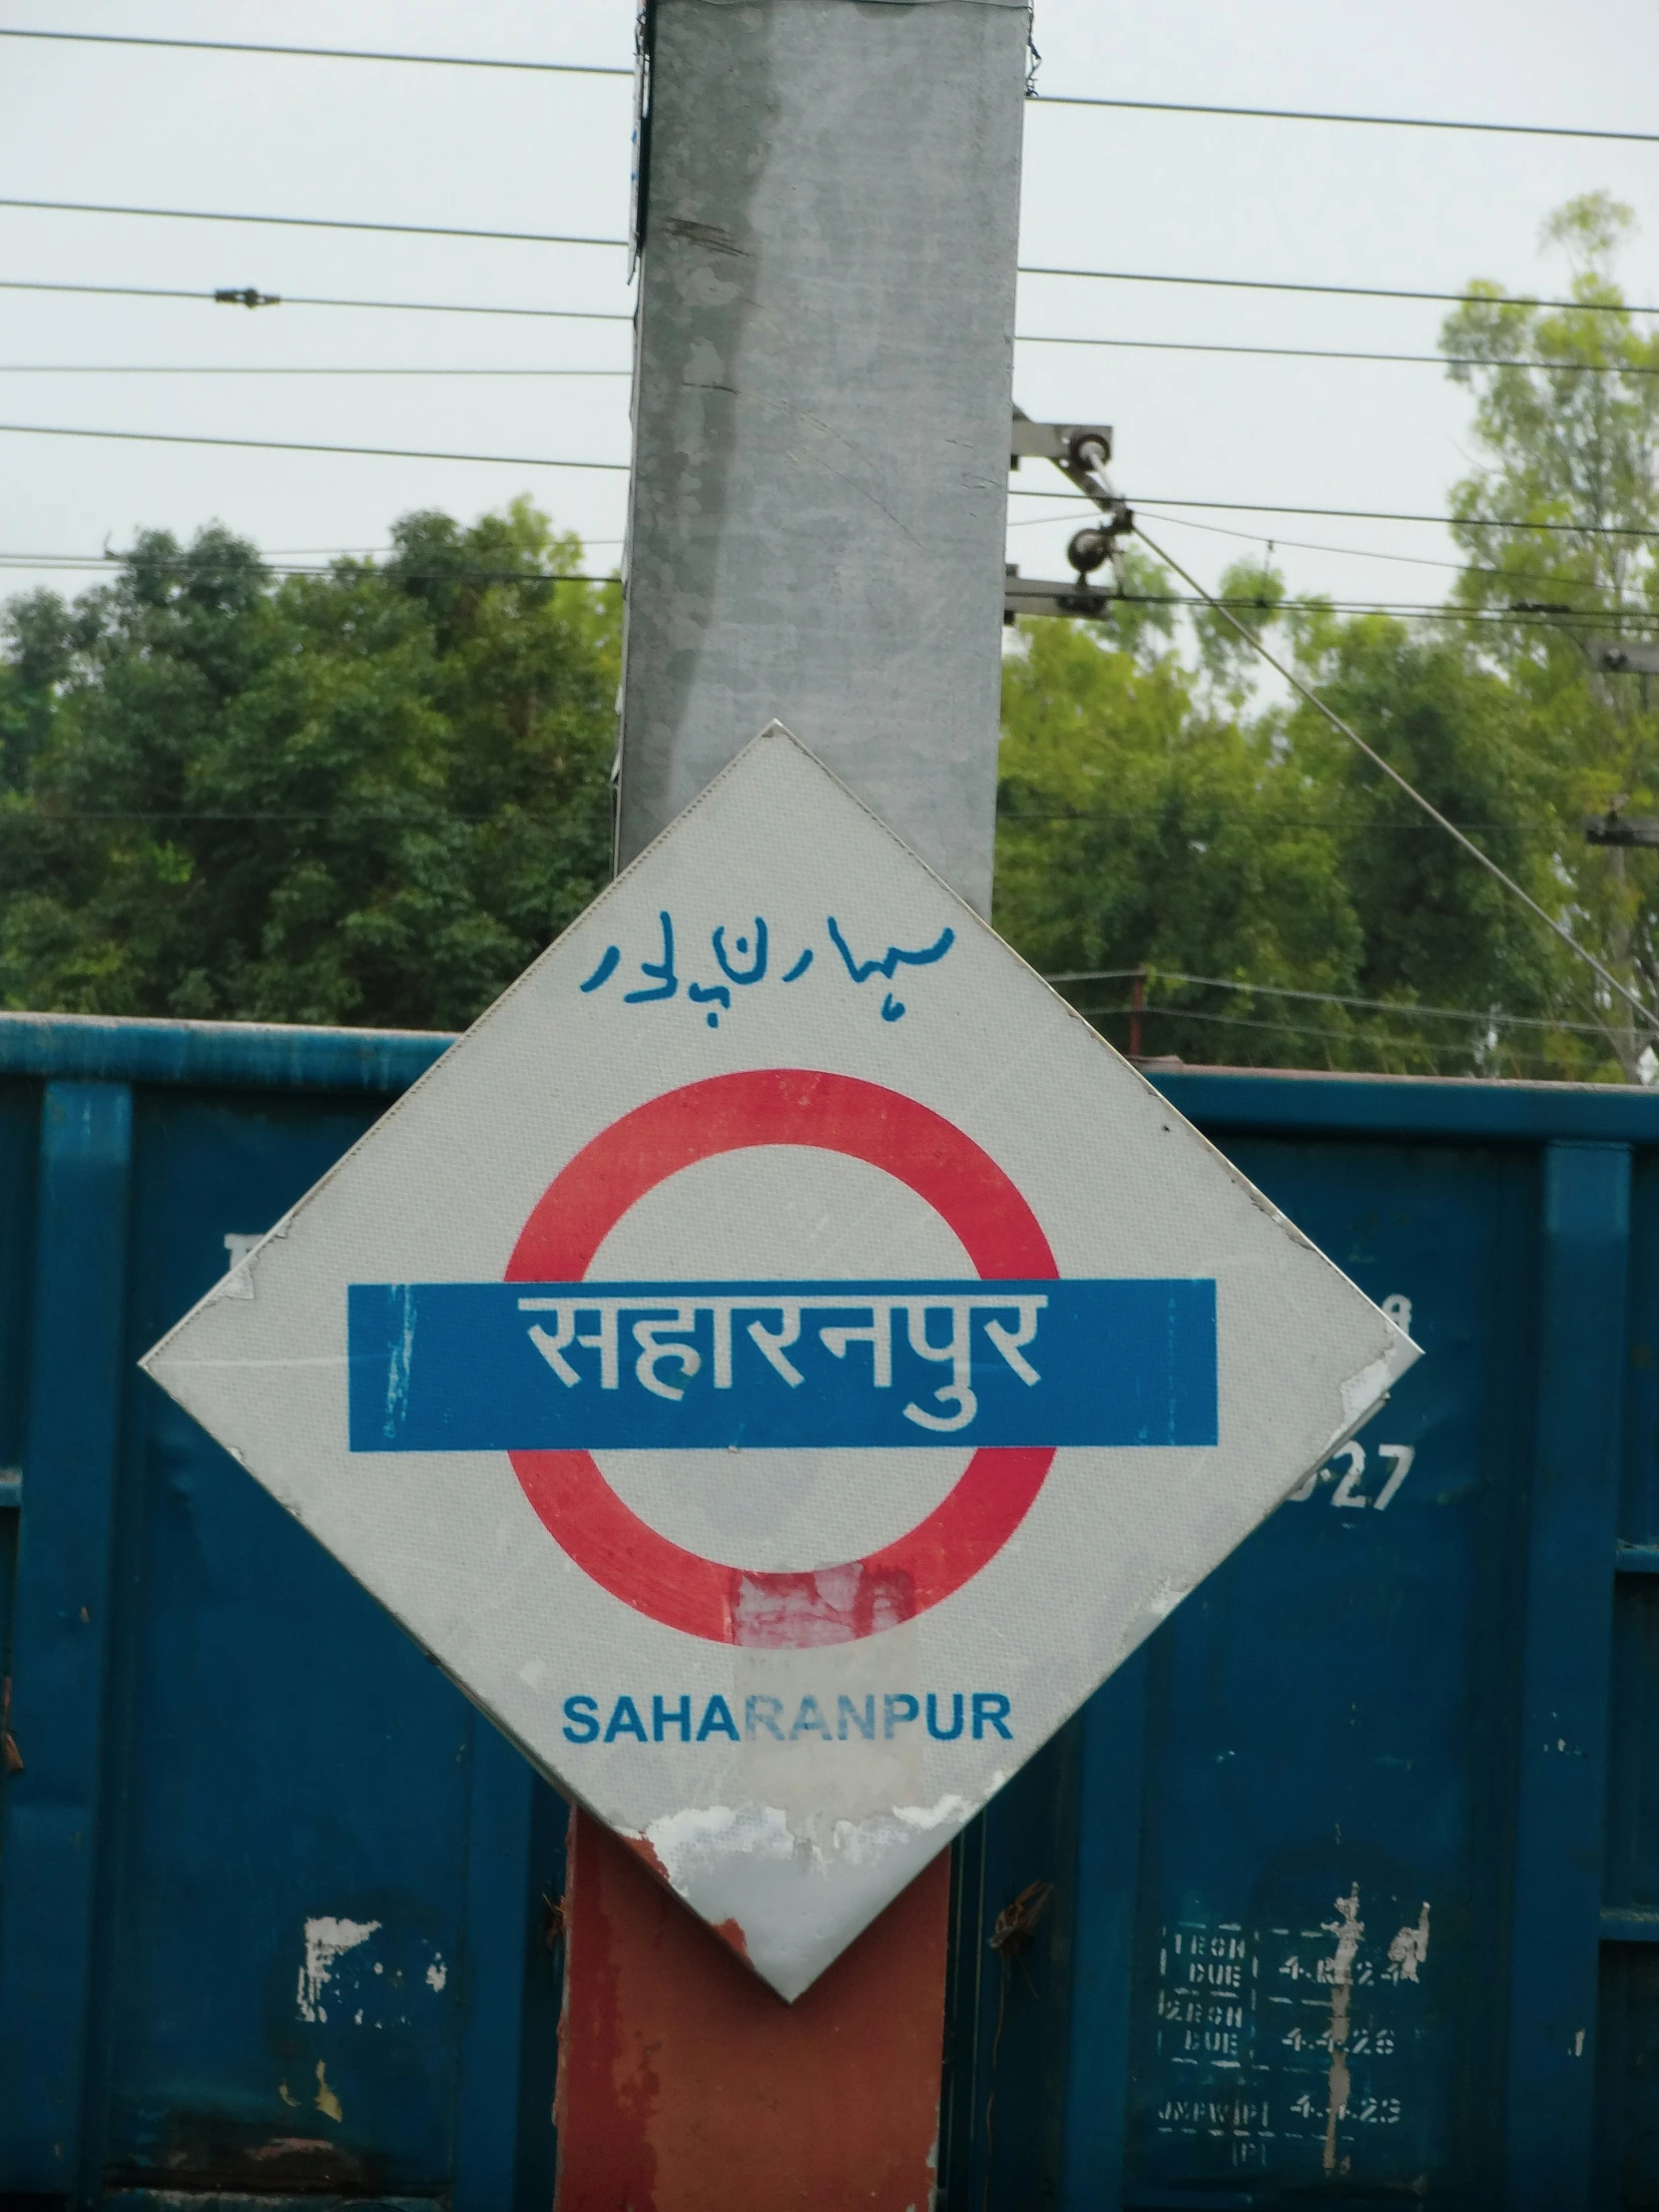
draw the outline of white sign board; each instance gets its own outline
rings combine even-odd
[[[344,1564],[551,1778],[620,1834],[786,1997],[800,1993],[1211,1568],[1376,1407],[1416,1352],[1405,1338],[793,738],[776,725],[756,742],[146,1360],[147,1370]]]

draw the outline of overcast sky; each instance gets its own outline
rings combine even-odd
[[[134,366],[626,369],[628,323],[73,296],[0,289],[0,422],[425,447],[527,457],[503,464],[263,453],[0,434],[0,558],[95,555],[148,524],[187,534],[216,517],[277,556],[382,546],[393,517],[437,505],[466,517],[527,490],[609,567],[620,549],[623,475],[532,466],[528,457],[625,461],[629,444],[624,374],[521,377],[63,373]],[[62,45],[0,39],[0,195],[534,231],[621,233],[626,221],[631,88],[623,80]],[[1027,109],[1023,260],[1137,271],[1457,289],[1475,275],[1554,291],[1565,273],[1535,250],[1540,221],[1567,197],[1603,186],[1632,203],[1646,224],[1622,271],[1632,299],[1659,299],[1659,147],[1049,109]],[[1037,0],[1043,91],[1654,129],[1659,8],[1612,0],[1570,10],[1532,0],[1397,0],[1384,12],[1310,0],[1173,0],[1133,10],[1101,0]],[[1114,423],[1120,485],[1148,514],[1178,498],[1437,512],[1466,461],[1467,398],[1436,368],[1021,343],[1015,395],[1031,415]],[[192,289],[249,284],[283,294],[630,310],[623,256],[615,252],[0,210],[0,277]],[[0,24],[628,64],[633,0],[0,0]],[[1034,334],[1432,351],[1441,311],[1433,305],[1024,277],[1018,326]],[[1437,527],[1217,512],[1152,525],[1209,582],[1253,539],[1273,538],[1293,586],[1361,600],[1434,600],[1448,584],[1452,548]],[[1009,548],[1028,574],[1059,573],[1074,512],[1015,500]],[[10,565],[0,590],[27,587],[42,572]]]

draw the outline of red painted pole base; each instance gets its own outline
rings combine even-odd
[[[743,1964],[624,1846],[592,1818],[573,1808],[567,1847],[565,1999],[560,2032],[558,2212],[781,2212],[790,2207],[926,2212],[935,2178],[948,1909],[948,1854],[942,1854],[795,2003],[789,2006]]]

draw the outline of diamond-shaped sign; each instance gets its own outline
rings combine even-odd
[[[1416,1354],[1409,1341],[780,726],[750,748],[148,1358],[146,1369],[344,1564],[560,1787],[620,1833],[785,1996],[798,1995],[1205,1574],[1368,1414]]]

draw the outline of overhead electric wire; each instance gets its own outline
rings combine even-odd
[[[1422,364],[1515,367],[1631,375],[1659,374],[1659,366],[1575,363],[1556,360],[1420,354],[1074,336],[1052,333],[1016,333],[1017,343],[1167,350],[1344,360],[1418,362]],[[283,293],[260,298],[259,304],[633,322],[632,309],[588,310],[488,303],[392,300]],[[0,279],[0,290],[158,298],[242,305],[242,299],[217,298],[215,290],[66,282],[41,279]],[[1151,276],[1134,280],[1227,283],[1234,279],[1165,278]],[[1630,308],[1630,312],[1659,311]]]
[[[1111,594],[1111,604],[1190,607],[1210,605],[1228,609],[1254,609],[1271,614],[1295,612],[1387,615],[1429,620],[1439,619],[1505,626],[1530,625],[1570,618],[1573,622],[1591,625],[1621,625],[1628,622],[1659,622],[1659,609],[1574,608],[1569,606],[1515,606],[1505,609],[1458,607],[1441,603],[1286,598],[1271,602],[1260,597],[1230,596],[1200,597],[1194,594],[1115,593]]]
[[[1149,551],[1199,594],[1250,647],[1436,825],[1551,930],[1605,985],[1629,1004],[1649,1030],[1656,1029],[1655,1015],[1550,913],[1473,841],[1437,811],[1382,755],[1379,753],[1233,613],[1218,603],[1202,584],[1140,530]]]
[[[1075,1010],[1092,1017],[1141,1015],[1142,1019],[1168,1017],[1229,1027],[1261,1030],[1289,1036],[1317,1037],[1352,1045],[1369,1046],[1385,1060],[1389,1051],[1399,1054],[1426,1051],[1440,1058],[1463,1050],[1456,1041],[1370,1034],[1365,1030],[1294,1022],[1284,1017],[1264,1019],[1163,1004],[1135,1007],[1131,1002],[1119,1005],[1080,1004]],[[1496,1048],[1514,1062],[1524,1061],[1542,1069],[1555,1065],[1537,1052],[1523,1052],[1500,1039]]]
[[[1413,511],[1364,510],[1256,502],[1173,498],[1166,495],[1148,496],[1146,505],[1202,510],[1314,516],[1323,518],[1373,520],[1438,525],[1444,527],[1510,530],[1597,537],[1659,538],[1659,527],[1532,520],[1520,518],[1445,515]],[[1064,498],[1064,494],[1009,488],[1009,498]],[[1076,494],[1077,503],[1090,504],[1085,494]]]
[[[348,298],[286,294],[260,297],[260,306],[285,305],[399,311],[449,313],[538,318],[633,322],[631,309],[585,310],[557,307]],[[0,290],[13,290],[186,300],[216,304],[244,304],[224,293],[206,290],[0,278]]]
[[[0,29],[0,37],[46,42],[128,46],[168,50],[202,51],[535,73],[633,78],[634,72],[629,66],[385,50],[347,49],[149,35],[67,31],[19,26]],[[1311,122],[1355,126],[1566,138],[1633,143],[1659,143],[1657,134],[1592,127],[1504,123],[1465,119],[1427,118],[1310,110],[1288,110],[1227,105],[1036,93],[1031,107],[1078,107],[1133,112],[1171,113],[1234,119]]]
[[[1139,976],[1150,982],[1172,982],[1186,985],[1382,1011],[1391,1014],[1486,1022],[1499,1021],[1514,1025],[1602,1034],[1602,1024],[1576,1022],[1556,1017],[1528,1017],[1475,1008],[1451,1008],[1258,983],[1254,981],[1193,975],[1148,962],[1138,968],[1060,972],[1044,975],[1050,984],[1129,980]],[[1161,1005],[1143,1007],[1143,1011],[1175,1011]]]
[[[1559,577],[1539,573],[1487,568],[1425,556],[1286,539],[1261,533],[1247,533],[1224,526],[1190,520],[1184,517],[1159,515],[1154,507],[1146,509],[1153,517],[1177,528],[1222,535],[1243,543],[1258,544],[1271,549],[1282,547],[1402,565],[1427,566],[1443,572],[1487,578],[1513,583],[1559,584]],[[1054,523],[1072,519],[1070,513],[1048,519]],[[1008,528],[1025,527],[1025,523],[1010,523]]]
[[[1531,137],[1563,138],[1643,144],[1659,144],[1659,134],[1597,127],[1491,122],[1468,119],[1431,118],[1339,111],[1298,110],[1077,95],[1052,95],[1039,92],[1033,95],[1032,106],[1062,106],[1134,112],[1178,114],[1230,119],[1307,122],[1356,127],[1400,129]]]
[[[1382,603],[1367,601],[1286,600],[1277,603],[1273,611],[1394,615],[1420,619],[1465,620],[1492,627],[1536,627],[1547,618],[1501,610],[1470,610],[1432,606],[1425,603]],[[0,552],[0,570],[75,573],[107,573],[132,556],[113,553],[89,556]],[[520,571],[468,570],[442,571],[445,577],[489,581],[560,581],[615,582],[616,577],[540,577]],[[1576,622],[1604,627],[1631,621],[1659,621],[1659,613],[1651,615],[1642,610],[1575,610]],[[1113,594],[1111,604],[1192,607],[1207,603],[1193,594]],[[259,565],[271,574],[285,576],[328,576],[331,567],[287,562],[275,555],[261,558]],[[1117,818],[1077,813],[1054,814],[1010,813],[1003,819],[1023,821],[1091,821]],[[1261,600],[1236,598],[1214,602],[1224,607],[1261,608]],[[187,553],[168,564],[183,572],[197,565]],[[364,549],[362,557],[393,557],[395,548]],[[585,538],[583,543],[592,547],[621,541]],[[341,549],[334,558],[354,558],[351,549]],[[327,451],[375,451],[380,449],[322,448]]]
[[[0,37],[37,41],[343,60],[535,73],[632,78],[635,71],[625,66],[375,50],[342,49],[189,38],[42,29],[31,27],[0,28]]]
[[[34,363],[0,362],[0,374],[214,376],[507,377],[512,378],[581,377],[629,378],[634,372],[626,367],[391,365],[299,364],[258,364]]]
[[[147,442],[175,445],[245,448],[300,453],[433,460],[628,473],[628,462],[384,447],[148,431],[0,423],[0,434]]]
[[[334,231],[625,250],[631,245],[627,238],[584,234],[537,234],[512,231],[329,218],[0,197],[0,209]],[[1318,295],[1633,314],[1659,314],[1659,307],[1615,301],[1582,300],[1356,285],[1325,282],[1100,270],[1018,264],[1019,275],[1084,279],[1291,292]]]
[[[0,209],[34,212],[55,212],[164,220],[175,220],[457,239],[461,240],[622,249],[630,244],[624,238],[571,234],[543,234],[373,221],[132,206],[120,204],[78,203],[0,197]]]
[[[1659,365],[1586,362],[1527,357],[1494,357],[1383,351],[1028,333],[1016,332],[1015,343],[1189,352],[1194,353],[1419,365],[1516,368],[1566,372],[1640,376],[1659,375]]]
[[[1618,301],[1579,300],[1476,292],[1456,292],[1325,282],[1100,270],[1020,263],[1019,275],[1117,281],[1138,282],[1440,303],[1635,314],[1659,314],[1659,307]]]
[[[1154,506],[1139,510],[1176,528],[1226,536],[1235,542],[1265,547],[1270,554],[1280,548],[1402,565],[1425,566],[1446,573],[1498,582],[1509,586],[1532,584],[1556,590],[1561,586],[1560,575],[1490,567],[1382,550],[1335,545],[1325,542],[1291,540],[1258,532],[1252,533],[1172,515],[1160,515]],[[1074,507],[1052,516],[1027,518],[1007,523],[1009,530],[1045,526],[1062,526],[1074,518]],[[1647,610],[1629,610],[1633,615]]]

